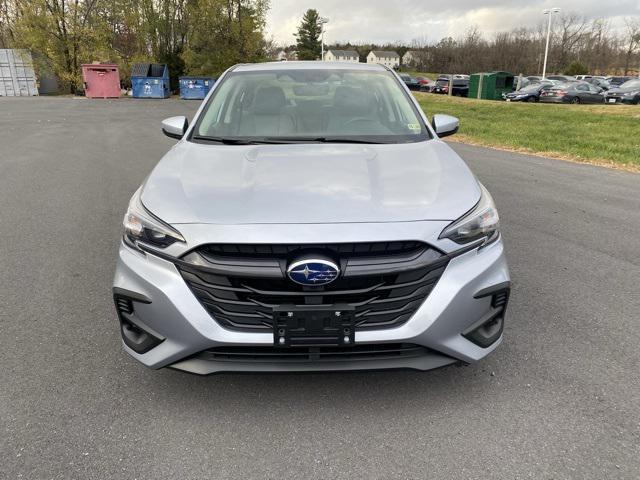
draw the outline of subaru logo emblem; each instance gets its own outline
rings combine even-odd
[[[318,286],[328,284],[332,282],[339,276],[340,270],[336,264],[330,261],[321,259],[309,259],[295,262],[290,265],[287,270],[287,276],[294,282],[306,286]]]

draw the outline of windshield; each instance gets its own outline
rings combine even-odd
[[[218,86],[199,117],[190,139],[197,141],[216,141],[226,143],[284,143],[307,142],[401,143],[426,140],[431,137],[418,111],[395,76],[391,72],[357,69],[284,69],[230,72]]]

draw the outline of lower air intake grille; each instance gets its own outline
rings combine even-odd
[[[205,360],[239,362],[296,362],[329,361],[333,362],[340,361],[369,360],[416,357],[428,354],[429,350],[423,347],[411,344],[364,344],[351,347],[303,347],[285,348],[263,347],[223,347],[211,349],[201,353],[197,357]]]
[[[354,309],[357,330],[390,328],[398,326],[410,319],[432,290],[446,268],[448,257],[424,243],[412,241],[408,242],[392,242],[308,245],[207,245],[189,253],[176,264],[190,289],[215,320],[226,328],[247,331],[272,331],[273,309],[279,306],[314,305],[327,307],[347,304]],[[340,267],[341,273],[337,280],[325,286],[301,286],[286,277],[287,265],[306,254],[322,255],[333,260]]]

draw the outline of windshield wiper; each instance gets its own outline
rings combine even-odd
[[[199,135],[195,135],[191,138],[197,141],[201,141],[225,144],[226,145],[248,145],[271,144],[282,144],[287,142],[277,140],[273,139],[257,139],[253,140],[240,138],[227,137],[205,136]]]
[[[382,142],[370,140],[354,138],[330,137],[268,137],[267,140],[277,140],[283,143],[289,142],[292,143],[298,142],[302,143],[306,142],[327,143],[336,143],[359,144],[383,144],[388,142]]]

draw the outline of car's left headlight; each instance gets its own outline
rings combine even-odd
[[[134,194],[130,201],[128,209],[123,219],[124,233],[125,240],[129,245],[137,248],[138,242],[159,248],[165,248],[176,242],[186,242],[179,232],[156,217],[145,208],[141,201],[140,196],[142,188],[141,186]]]
[[[499,216],[491,195],[482,184],[479,184],[481,189],[481,197],[479,201],[473,209],[462,217],[444,229],[439,238],[447,238],[459,244],[467,244],[484,239],[483,246],[493,242],[499,237]]]

